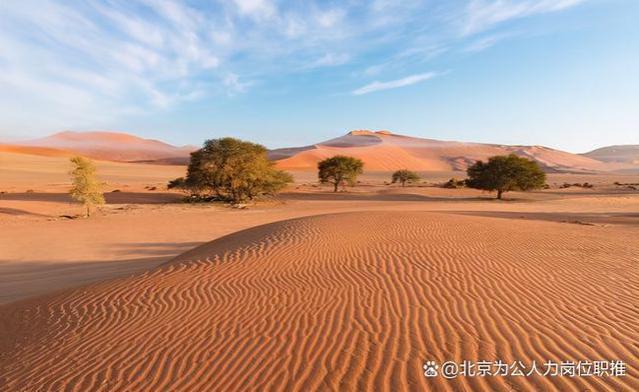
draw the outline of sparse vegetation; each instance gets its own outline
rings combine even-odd
[[[546,175],[535,161],[520,157],[514,154],[501,156],[494,156],[489,158],[488,162],[478,161],[467,169],[468,178],[466,185],[473,188],[491,191],[497,191],[497,199],[501,199],[504,192],[517,190],[524,191],[541,188],[545,185]]]
[[[589,188],[593,188],[595,186],[594,185],[587,182],[583,182],[585,183],[564,183],[559,187],[563,189],[573,187]]]
[[[461,180],[454,178],[452,178],[448,180],[448,181],[441,185],[444,188],[452,189],[463,188],[465,185],[466,181],[465,180]]]
[[[364,163],[359,159],[352,157],[340,155],[337,155],[319,162],[318,165],[318,175],[320,183],[331,183],[334,187],[334,192],[337,192],[339,187],[347,184],[354,186],[357,182],[357,177],[363,173],[363,169]]]
[[[415,182],[420,180],[420,176],[415,172],[405,169],[395,171],[392,175],[392,183],[400,183],[403,188],[407,182],[410,183]]]
[[[103,193],[101,189],[103,185],[96,179],[96,169],[92,161],[83,157],[77,156],[70,159],[74,167],[70,172],[72,180],[72,187],[69,193],[73,199],[83,204],[86,209],[86,216],[89,217],[91,213],[91,207],[96,206],[103,205],[105,201]]]
[[[192,199],[203,200],[216,200],[227,201],[235,204],[254,199],[257,196],[276,193],[294,180],[291,175],[274,167],[274,163],[267,159],[267,149],[261,145],[232,138],[217,139],[207,140],[202,148],[192,153],[186,177],[173,180],[168,183],[168,189],[181,189],[190,193]]]

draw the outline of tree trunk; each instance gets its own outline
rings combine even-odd
[[[497,193],[497,199],[501,200],[502,199],[502,195],[503,191],[502,190],[498,190]]]
[[[86,206],[86,217],[90,217],[90,206],[88,203]]]
[[[405,181],[402,181],[401,183],[402,187],[405,187]]]
[[[338,190],[339,182],[336,181],[334,184],[334,192],[337,192]]]

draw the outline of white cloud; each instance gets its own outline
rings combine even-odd
[[[461,2],[435,2],[427,0],[389,0],[332,2],[312,1],[248,0],[189,2],[177,0],[119,0],[76,2],[61,0],[3,1],[0,14],[0,72],[4,91],[0,91],[0,103],[10,102],[15,96],[28,103],[31,99],[40,105],[39,111],[75,126],[91,118],[105,120],[121,114],[169,111],[186,101],[219,98],[246,92],[255,85],[284,89],[288,73],[315,73],[319,67],[335,78],[308,78],[309,83],[350,83],[354,80],[390,79],[387,75],[416,73],[430,62],[457,47],[470,53],[485,49],[507,36],[495,26],[510,19],[565,10],[586,0],[465,0]],[[377,81],[352,92],[357,95],[418,83],[434,76],[430,74],[418,74],[394,81]],[[23,117],[26,124],[33,117],[24,104],[10,107],[23,114],[11,114],[11,118]],[[0,104],[0,117],[9,114],[9,106]],[[8,75],[13,75],[18,82],[12,83]]]
[[[491,28],[497,24],[513,19],[520,18],[536,14],[560,11],[578,5],[586,0],[471,0],[466,8],[462,31],[462,35],[471,35]]]
[[[350,60],[350,55],[343,53],[338,54],[334,53],[328,53],[323,56],[315,61],[310,65],[311,68],[316,67],[326,67],[337,66],[345,64]]]
[[[412,85],[431,79],[436,76],[436,73],[432,72],[425,73],[412,75],[399,79],[385,82],[375,81],[353,91],[352,94],[357,95],[361,95],[379,91],[398,88]]]
[[[319,12],[316,16],[316,20],[318,21],[319,25],[325,28],[329,28],[335,25],[343,19],[345,12],[340,9],[330,9],[332,10],[323,11]]]
[[[487,49],[495,45],[501,41],[507,38],[512,36],[512,34],[501,33],[503,34],[494,34],[479,38],[471,43],[463,49],[463,51],[473,53],[479,52]]]
[[[240,81],[239,75],[232,73],[228,73],[223,79],[223,84],[230,89],[228,91],[231,96],[237,93],[242,93],[246,91],[248,87],[250,87],[252,83],[250,82],[244,82]]]
[[[276,15],[276,9],[275,5],[268,0],[234,0],[234,2],[238,8],[241,13],[246,15],[251,16],[257,19],[270,19]]]

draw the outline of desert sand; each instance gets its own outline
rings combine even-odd
[[[639,183],[637,175],[550,174],[551,189],[527,193],[508,193],[506,202],[494,201],[493,195],[470,189],[444,189],[432,186],[387,186],[388,172],[368,172],[357,187],[335,194],[314,184],[314,172],[295,171],[296,184],[277,198],[237,210],[226,206],[178,203],[182,195],[164,190],[165,182],[182,174],[185,167],[106,162],[96,163],[106,185],[107,205],[90,219],[68,219],[82,209],[68,200],[67,158],[0,153],[0,185],[0,247],[0,390],[451,390],[639,390],[639,268],[639,192],[613,183]],[[624,360],[629,371],[626,377],[521,377],[425,378],[422,367],[425,361],[534,361]],[[444,171],[424,173],[426,183],[440,182],[463,173]],[[588,181],[596,187],[559,189],[559,184]]]
[[[229,235],[186,253],[148,272],[1,307],[0,314],[3,321],[2,362],[5,386],[15,390],[248,390],[280,389],[291,390],[417,390],[431,388],[446,390],[481,389],[636,390],[639,386],[637,375],[615,379],[526,377],[464,378],[449,380],[424,378],[421,366],[425,360],[453,360],[497,358],[507,361],[580,360],[584,358],[612,358],[625,361],[631,369],[639,366],[637,299],[639,295],[636,234],[596,227],[580,227],[567,231],[564,224],[534,221],[528,222],[421,212],[368,212],[323,215],[279,222]]]

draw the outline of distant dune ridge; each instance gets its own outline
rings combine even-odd
[[[86,132],[63,131],[43,138],[24,141],[19,144],[0,146],[0,151],[18,152],[41,155],[65,155],[80,154],[94,159],[116,161],[152,161],[156,163],[172,163],[183,164],[188,162],[189,153],[197,148],[190,146],[177,147],[157,140],[141,138],[127,133],[98,131]]]
[[[464,170],[478,160],[484,160],[491,156],[513,153],[536,160],[548,172],[558,171],[587,172],[596,171],[639,170],[639,146],[613,146],[600,149],[584,154],[574,154],[542,146],[522,146],[434,140],[400,135],[387,131],[354,130],[343,136],[308,146],[274,149],[269,152],[269,157],[277,162],[279,168],[291,170],[316,170],[317,161],[339,154],[357,157],[364,161],[366,170],[381,171],[390,171],[404,168],[421,171],[439,171]],[[124,133],[114,132],[77,132],[65,131],[43,138],[18,143],[0,145],[0,151],[29,154],[53,156],[80,154],[95,159],[104,160],[183,165],[188,163],[189,153],[198,148],[194,146],[177,147],[157,140],[145,139]]]
[[[375,131],[359,130],[350,132],[344,136],[301,149],[283,149],[271,151],[273,158],[278,160],[278,166],[283,169],[300,170],[313,169],[319,160],[338,154],[350,155],[362,159],[367,170],[387,171],[405,168],[422,171],[437,171],[464,170],[477,160],[484,160],[493,155],[501,155],[513,153],[538,161],[546,171],[604,171],[624,168],[624,165],[607,163],[589,157],[540,146],[517,146],[436,140],[397,135],[387,131]]]
[[[631,232],[611,237],[605,227],[578,227],[568,230],[560,223],[465,216],[425,212],[376,212],[371,211],[306,217],[260,226],[223,237],[191,251],[147,273],[91,285],[0,307],[0,390],[125,390],[129,391],[194,390],[356,390],[395,391],[408,390],[639,390],[639,355],[636,302],[639,291],[638,246]],[[451,380],[424,377],[422,365],[427,361],[521,361],[528,369],[533,361],[621,360],[627,364],[627,377],[461,377]]]
[[[617,145],[611,146],[596,149],[582,155],[604,162],[614,162],[629,163],[639,165],[639,145]]]

